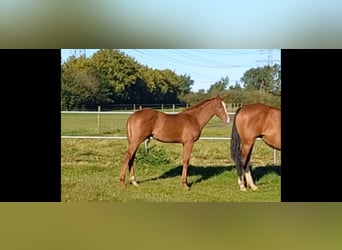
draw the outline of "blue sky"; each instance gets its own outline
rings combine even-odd
[[[216,0],[207,1],[189,0],[184,1],[178,0],[140,0],[60,1],[17,0],[13,1],[0,1],[0,25],[1,43],[3,48],[72,48],[76,47],[95,48],[230,48],[341,48],[342,40],[342,0],[292,0],[282,1],[260,0],[242,0],[238,1]]]
[[[196,92],[200,89],[208,90],[211,85],[218,81],[223,77],[228,76],[230,85],[234,85],[236,81],[240,82],[240,79],[248,69],[276,63],[280,65],[280,49],[121,49],[119,50],[132,57],[141,64],[156,69],[169,69],[178,74],[188,74],[194,82],[192,90]],[[85,52],[87,57],[91,56],[97,49],[61,49],[62,63],[71,55],[78,55]]]

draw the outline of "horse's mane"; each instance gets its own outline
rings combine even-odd
[[[212,100],[217,98],[218,97],[214,97],[207,99],[199,103],[184,110],[183,112],[190,112],[195,109],[196,109],[201,106],[204,105],[208,105],[206,104],[212,101]]]

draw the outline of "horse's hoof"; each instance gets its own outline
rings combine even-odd
[[[243,192],[247,191],[246,187],[240,187],[240,191],[245,191]]]
[[[186,190],[190,190],[190,189],[189,185],[184,183],[183,186],[185,191]]]
[[[120,178],[120,186],[123,188],[127,187],[126,186],[125,180],[124,180]]]
[[[250,188],[254,191],[258,190],[258,187],[257,186],[253,186]]]
[[[131,176],[130,179],[130,181],[133,185],[134,186],[136,187],[140,185],[136,182],[135,176]]]
[[[132,186],[138,187],[139,185],[136,181],[132,181],[130,182],[134,185]]]

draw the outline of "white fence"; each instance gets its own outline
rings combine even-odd
[[[100,123],[100,115],[103,114],[129,114],[127,115],[134,113],[133,111],[102,111],[98,110],[100,111],[61,111],[61,113],[70,114],[97,114],[98,116],[98,127]],[[61,139],[108,139],[121,140],[125,140],[128,138],[125,136],[61,136]],[[231,140],[231,138],[229,137],[200,137],[199,140]],[[277,150],[273,149],[273,161],[275,165],[277,162]],[[179,112],[164,112],[167,113],[174,114]],[[229,112],[230,115],[235,115],[235,112]],[[262,140],[259,138],[257,138],[257,140]],[[147,146],[146,142],[145,144],[145,148]]]

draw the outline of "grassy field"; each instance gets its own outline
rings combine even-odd
[[[121,167],[121,161],[127,146],[126,140],[93,139],[62,139],[61,161],[62,165],[62,202],[80,201],[140,202],[138,201],[159,202],[247,202],[253,201],[274,202],[280,202],[280,152],[277,152],[277,164],[273,166],[273,150],[260,141],[257,141],[253,153],[251,162],[254,178],[259,189],[258,191],[241,192],[238,188],[236,170],[230,158],[229,150],[230,140],[200,140],[194,144],[188,174],[188,180],[191,185],[190,191],[184,191],[181,182],[182,145],[161,143],[154,140],[151,141],[149,153],[145,154],[144,145],[140,146],[135,163],[136,167],[136,174],[140,187],[129,185],[124,189],[119,185],[119,174]],[[62,114],[62,135],[99,135],[97,125],[97,117],[93,115],[75,114]],[[107,135],[125,136],[124,124],[128,115],[107,115],[101,116],[101,123],[100,135]],[[231,125],[225,125],[215,116],[202,131],[202,136],[215,137],[230,137]]]

